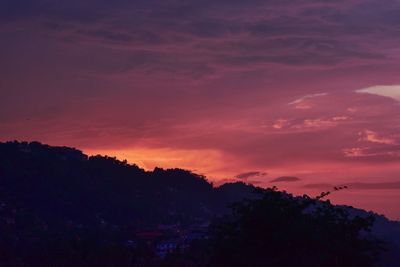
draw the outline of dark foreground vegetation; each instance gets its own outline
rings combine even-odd
[[[65,147],[51,147],[35,142],[0,142],[0,266],[189,266],[222,266],[226,267],[247,266],[316,266],[374,266],[386,245],[370,233],[376,217],[363,211],[359,217],[347,208],[334,206],[327,201],[313,199],[307,196],[295,197],[275,189],[263,189],[240,183],[226,184],[216,189],[202,176],[180,169],[146,171],[113,158],[100,156],[88,157],[78,150]]]

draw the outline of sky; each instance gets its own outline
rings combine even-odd
[[[231,181],[241,181],[265,187],[275,185],[292,193],[316,195],[335,186],[348,184],[348,189],[330,195],[334,203],[351,205],[384,214],[393,219],[400,219],[400,18],[400,0],[246,0],[145,0],[84,0],[2,0],[0,6],[0,140],[38,141],[53,145],[73,146],[89,154],[105,154],[127,160],[149,170],[157,166],[166,168],[181,167],[205,175],[217,185]]]

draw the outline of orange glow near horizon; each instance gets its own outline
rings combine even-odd
[[[206,174],[210,180],[217,177],[223,177],[229,175],[221,166],[224,166],[222,155],[218,151],[212,150],[175,150],[164,148],[166,149],[138,148],[131,149],[115,149],[117,150],[109,149],[101,150],[93,149],[84,149],[84,152],[89,155],[105,155],[115,157],[120,160],[127,160],[128,163],[135,164],[144,169],[151,171],[156,167],[165,168],[180,168],[190,170],[199,174]]]
[[[131,164],[135,164],[144,169],[150,171],[157,167],[166,168],[180,168],[190,170],[195,173],[205,175],[208,180],[217,186],[227,182],[241,181],[263,187],[277,186],[281,190],[285,190],[296,195],[308,194],[313,197],[326,190],[331,190],[334,186],[341,185],[356,184],[363,180],[367,182],[379,175],[374,166],[366,166],[362,164],[355,165],[346,163],[340,164],[334,162],[321,164],[306,164],[294,166],[283,166],[266,170],[260,170],[261,176],[245,179],[237,178],[238,174],[255,167],[247,166],[242,162],[232,159],[228,160],[226,155],[216,150],[175,150],[166,148],[162,149],[138,147],[127,149],[83,149],[84,153],[91,155],[104,155],[115,157],[120,160],[126,160]],[[350,186],[348,189],[334,193],[328,197],[333,203],[347,205],[349,204],[369,210],[381,212],[381,205],[386,202],[385,214],[393,219],[400,219],[397,210],[398,189],[383,188],[377,190],[373,188],[354,188]],[[274,178],[286,175],[294,175],[302,178],[297,183],[275,183],[271,182]],[[399,171],[398,163],[387,164],[386,169],[389,173]],[[314,184],[315,188],[307,187]],[[383,179],[383,183],[388,181]]]

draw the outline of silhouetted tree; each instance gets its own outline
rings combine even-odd
[[[274,189],[260,190],[262,195],[261,199],[255,199],[239,203],[233,206],[233,216],[219,221],[212,225],[210,239],[207,246],[210,257],[207,266],[227,266],[231,267],[260,266],[281,266],[316,267],[345,266],[364,267],[373,266],[377,256],[382,248],[381,243],[368,234],[373,223],[373,219],[371,216],[363,218],[356,216],[352,218],[346,210],[332,205],[329,201],[318,201],[305,196],[301,198],[295,198],[290,195],[279,192]]]

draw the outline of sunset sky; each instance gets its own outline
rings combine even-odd
[[[347,204],[385,214],[393,219],[400,219],[400,0],[297,0],[162,0],[113,0],[1,0],[0,8],[0,140],[38,141],[52,145],[74,146],[89,154],[105,154],[124,159],[150,170],[156,166],[186,168],[205,175],[216,184],[239,180],[262,186],[276,186],[294,193],[315,195],[336,185],[348,185],[349,189],[334,193],[331,198],[336,203]]]

